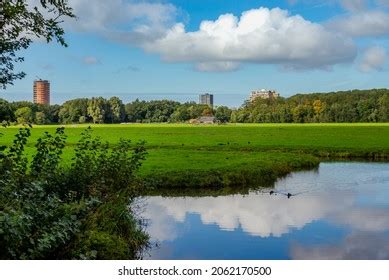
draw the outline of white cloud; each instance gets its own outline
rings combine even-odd
[[[97,58],[93,56],[86,56],[82,58],[82,62],[85,64],[89,65],[100,64],[100,60]]]
[[[222,70],[235,70],[240,63],[276,64],[296,68],[321,68],[332,65],[352,61],[357,53],[354,43],[349,38],[330,32],[320,25],[306,20],[300,16],[290,16],[287,11],[277,8],[270,10],[265,7],[244,12],[240,18],[230,14],[221,15],[216,21],[203,21],[198,31],[187,32],[184,25],[180,23],[171,28],[163,38],[150,41],[143,44],[144,49],[150,52],[160,54],[163,60],[169,62],[191,62],[197,64],[197,69],[209,71]]]
[[[165,30],[174,22],[177,11],[176,7],[171,4],[156,3],[151,1],[141,1],[133,0],[129,1],[121,0],[95,0],[92,6],[89,1],[79,0],[69,0],[69,5],[74,8],[74,12],[77,16],[76,20],[72,19],[67,21],[67,24],[70,29],[77,31],[95,32],[109,39],[125,43],[129,43],[137,45],[144,41],[153,39],[164,34]]]
[[[349,15],[343,17],[339,17],[329,21],[326,25],[329,28],[350,36],[356,37],[369,36],[382,36],[389,35],[389,14],[384,11],[367,11]]]
[[[149,40],[157,37],[164,33],[167,27],[174,23],[177,12],[177,8],[173,5],[168,3],[160,3],[150,0],[141,1],[139,0],[94,0],[92,5],[90,1],[81,0],[68,0],[69,6],[73,8],[73,12],[77,18],[63,18],[65,29],[70,31],[95,33],[103,37],[113,40],[135,44],[138,44],[144,40]],[[39,0],[28,0],[29,8],[39,6]],[[47,15],[46,9],[43,13]]]
[[[376,71],[382,70],[382,69],[386,62],[387,56],[386,51],[385,49],[381,47],[376,46],[368,49],[367,49],[363,55],[361,63],[359,66],[359,70],[363,72],[367,72]]]
[[[148,52],[159,54],[163,61],[173,63],[192,63],[197,71],[212,72],[237,71],[242,63],[271,64],[279,65],[286,69],[330,69],[333,65],[355,61],[357,50],[355,44],[349,36],[377,36],[389,34],[389,15],[382,11],[362,11],[366,8],[365,1],[359,0],[355,1],[345,0],[339,1],[345,8],[357,12],[335,19],[324,25],[317,23],[311,22],[298,15],[291,15],[286,11],[278,8],[272,9],[262,8],[249,10],[243,13],[240,18],[231,14],[225,14],[213,21],[203,21],[198,30],[190,32],[185,29],[185,25],[176,21],[180,10],[172,4],[164,2],[132,0],[95,0],[92,6],[88,1],[78,0],[69,0],[69,5],[73,7],[78,19],[65,19],[65,29],[71,31],[94,33],[109,40],[133,47],[139,47]],[[387,0],[376,0],[384,6]],[[31,5],[39,0],[27,0]]]

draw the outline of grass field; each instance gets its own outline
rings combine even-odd
[[[203,175],[215,171],[222,171],[216,176],[241,170],[251,170],[251,174],[263,169],[264,173],[270,170],[281,169],[276,175],[281,175],[295,169],[303,168],[315,165],[315,157],[385,159],[389,158],[389,124],[272,124],[258,125],[254,124],[224,125],[209,125],[145,124],[134,124],[130,125],[92,125],[94,135],[101,136],[102,140],[114,143],[121,138],[127,138],[134,141],[145,140],[149,155],[140,173],[146,177],[152,174],[165,174],[165,181],[177,174],[188,176],[194,173]],[[68,137],[64,157],[65,161],[71,158],[73,147],[79,139],[81,132],[89,125],[68,125],[65,130]],[[32,154],[36,140],[46,131],[55,132],[55,126],[34,126],[28,145],[27,152]],[[0,139],[0,145],[7,145],[13,140],[13,136],[17,133],[18,127],[0,128],[3,135]]]

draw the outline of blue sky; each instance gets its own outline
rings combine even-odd
[[[215,103],[219,105],[240,106],[251,90],[264,88],[275,89],[284,97],[298,93],[321,92],[341,90],[389,87],[387,52],[389,48],[389,0],[333,0],[327,1],[313,0],[265,1],[247,0],[243,1],[229,0],[168,0],[162,1],[114,0],[110,1],[96,0],[92,1],[68,0],[79,20],[66,20],[64,26],[67,33],[66,37],[69,47],[63,48],[56,44],[47,44],[38,41],[21,54],[25,56],[25,61],[16,67],[26,72],[28,77],[1,91],[1,97],[10,100],[32,100],[32,81],[38,77],[51,81],[52,101],[59,104],[69,99],[96,96],[118,96],[127,102],[137,98],[148,100],[166,98],[182,101],[197,100],[197,94],[208,92],[215,94]],[[32,6],[37,0],[27,0]],[[93,1],[94,9],[89,9]]]

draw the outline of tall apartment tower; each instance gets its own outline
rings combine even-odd
[[[35,104],[51,105],[50,104],[50,85],[49,81],[45,80],[36,80],[34,81],[33,90],[33,100]]]
[[[201,104],[205,104],[211,107],[212,109],[213,107],[214,102],[213,99],[213,95],[211,94],[205,93],[207,94],[203,94],[199,96],[199,103]]]

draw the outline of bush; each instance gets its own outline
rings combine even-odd
[[[0,147],[0,259],[51,259],[74,258],[136,258],[147,245],[147,235],[142,231],[128,206],[135,191],[134,185],[135,173],[145,158],[146,153],[143,142],[132,146],[129,140],[122,140],[113,147],[93,136],[90,127],[85,131],[77,145],[71,167],[65,169],[61,164],[61,155],[65,146],[66,136],[63,128],[58,128],[54,135],[47,133],[37,141],[35,153],[31,162],[27,160],[24,149],[30,134],[30,128],[21,128],[10,147]],[[119,203],[115,206],[122,212],[114,212],[118,217],[104,210],[108,205],[113,206],[112,201]],[[111,225],[108,229],[105,224]]]

